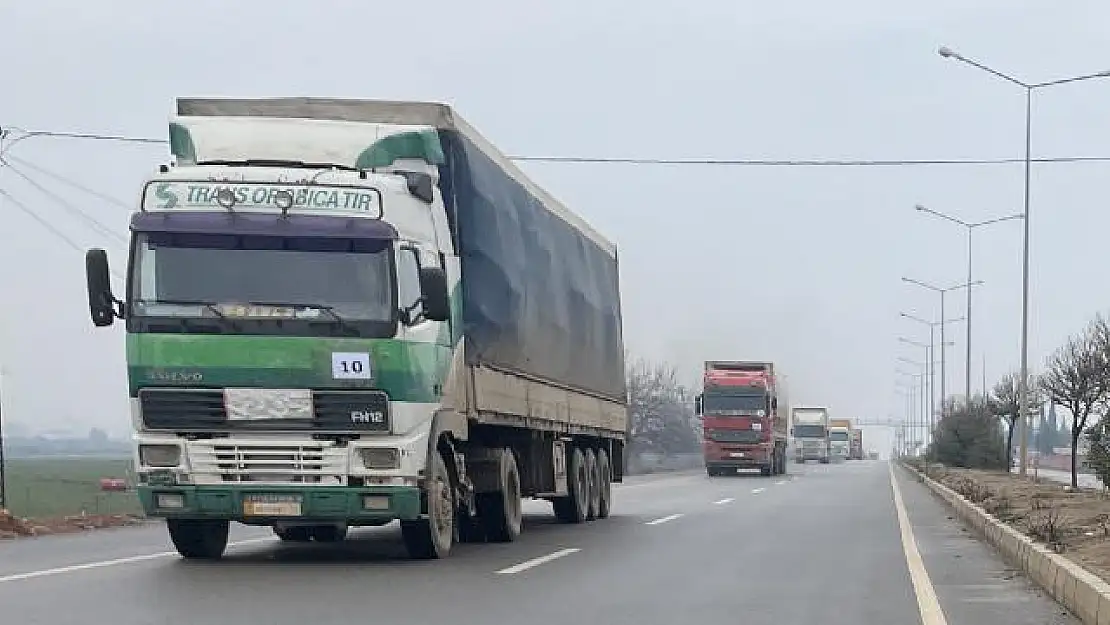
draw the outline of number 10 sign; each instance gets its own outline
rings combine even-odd
[[[372,371],[369,353],[333,352],[332,357],[332,379],[372,379]]]

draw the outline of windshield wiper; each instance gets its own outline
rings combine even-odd
[[[157,299],[155,300],[139,300],[144,304],[161,304],[191,306],[201,306],[205,308],[221,319],[227,319],[226,315],[220,311],[218,307],[213,302],[198,300],[168,299]]]
[[[357,172],[362,170],[353,166],[331,163],[317,163],[291,160],[269,159],[248,159],[239,161],[235,160],[217,160],[201,161],[196,164],[201,165],[234,166],[280,167],[291,168],[318,169],[334,169],[346,171]]]
[[[256,301],[252,300],[245,303],[254,306],[266,306],[310,309],[315,309],[324,312],[335,321],[338,325],[343,326],[346,320],[342,316],[335,312],[334,307],[328,305],[314,304],[308,304],[292,302]]]

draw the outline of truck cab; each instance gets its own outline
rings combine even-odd
[[[802,464],[809,460],[815,460],[826,465],[829,461],[828,414],[827,409],[820,407],[795,407],[792,411],[791,420],[792,424],[791,433],[794,443],[794,458],[797,463]]]
[[[780,389],[777,385],[772,364],[755,362],[707,362],[703,382],[703,393],[696,398],[696,411],[702,419],[704,457],[707,474],[711,476],[734,473],[741,469],[759,469],[763,476],[778,475],[786,472],[786,429],[785,406],[780,407]]]
[[[846,427],[841,426],[839,427],[830,427],[829,437],[830,443],[830,451],[831,457],[834,462],[839,462],[847,460],[850,454],[850,430]]]

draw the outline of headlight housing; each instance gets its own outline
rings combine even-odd
[[[175,467],[180,465],[181,459],[181,447],[177,445],[167,444],[144,444],[139,446],[139,454],[140,464],[144,466],[162,468]]]
[[[358,449],[363,464],[367,469],[380,470],[397,469],[400,465],[400,452],[397,448],[375,447],[368,447]]]

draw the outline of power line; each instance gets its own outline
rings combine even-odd
[[[83,254],[86,250],[67,235],[27,206],[2,187],[0,187],[0,196],[7,200],[19,210],[36,221],[44,228],[75,250]],[[113,270],[112,275],[118,279],[123,280],[123,276]]]
[[[86,223],[93,229],[108,237],[113,239],[122,244],[127,245],[127,239],[90,216],[81,209],[73,205],[63,198],[39,183],[17,168],[4,158],[0,158],[0,164],[6,164],[9,169],[41,192],[57,202],[60,206]]]
[[[16,163],[26,168],[31,169],[41,174],[52,178],[104,201],[121,207],[128,211],[132,208],[127,202],[92,189],[62,175],[52,171],[34,163],[16,156],[7,155],[2,158],[10,163]]]
[[[508,156],[513,161],[583,164],[677,165],[682,166],[771,166],[804,167],[822,166],[843,167],[921,166],[963,166],[996,165],[1023,163],[1024,158],[908,159],[765,159],[679,158],[598,157],[580,156],[525,156]],[[17,141],[33,136],[148,144],[169,144],[167,140],[158,138],[82,132],[23,130],[7,126],[8,130],[18,130],[20,134],[10,142],[9,146]],[[1033,157],[1032,162],[1044,163],[1110,162],[1110,156]]]
[[[970,159],[909,159],[877,160],[865,159],[856,160],[822,159],[662,159],[640,158],[599,157],[521,156],[513,156],[511,160],[529,162],[634,164],[651,165],[709,165],[732,166],[829,166],[852,167],[946,165],[992,165],[1024,163],[1024,158]],[[1071,157],[1046,157],[1030,159],[1033,163],[1110,162],[1110,156],[1073,156]]]

